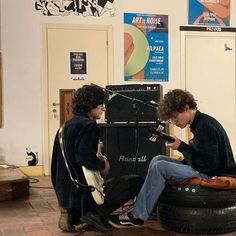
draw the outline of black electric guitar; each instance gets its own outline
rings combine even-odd
[[[105,195],[103,190],[104,181],[99,170],[92,170],[88,169],[84,166],[82,166],[82,168],[87,184],[94,187],[95,189],[92,193],[92,195],[95,201],[98,205],[100,205],[104,203],[104,199]],[[101,142],[99,142],[97,155],[98,157],[98,158],[102,155],[102,151],[103,143]]]
[[[160,138],[165,141],[171,143],[175,141],[174,137],[173,137],[169,135],[164,132],[163,131],[164,127],[160,125],[157,128],[155,127],[150,128],[151,136],[149,139],[150,141],[155,142],[156,142],[157,139]]]

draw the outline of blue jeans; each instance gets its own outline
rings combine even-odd
[[[174,160],[167,156],[160,155],[155,157],[154,157],[150,163],[145,181],[135,201],[134,205],[134,209],[133,211],[136,216],[143,220],[148,219],[149,215],[153,210],[161,194],[165,187],[166,180],[182,181],[188,178],[193,177],[200,176],[206,178],[210,178],[204,174],[202,174],[192,168],[191,166],[182,164],[180,161]]]

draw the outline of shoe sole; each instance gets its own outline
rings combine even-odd
[[[140,227],[143,225],[137,225],[130,223],[124,223],[121,225],[116,224],[110,220],[107,222],[115,228],[121,229],[124,228],[136,227]]]

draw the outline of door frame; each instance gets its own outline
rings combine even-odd
[[[42,24],[43,35],[43,39],[42,66],[41,85],[42,83],[42,142],[42,153],[44,173],[46,175],[50,175],[50,161],[49,138],[49,104],[48,99],[49,101],[49,96],[48,89],[49,91],[48,82],[49,78],[48,73],[48,46],[47,48],[48,30],[51,29],[70,29],[87,30],[106,31],[108,36],[108,55],[107,60],[108,70],[107,75],[108,73],[108,81],[110,85],[112,82],[114,66],[113,59],[113,30],[111,25],[88,25],[66,24],[54,24],[49,23],[49,24]]]
[[[198,27],[200,26],[180,26],[180,38],[181,44],[180,49],[181,53],[180,57],[181,67],[181,79],[180,84],[181,82],[181,88],[185,89],[186,85],[186,46],[185,48],[186,42],[186,38],[190,37],[196,37],[196,36],[200,37],[204,37],[205,35],[210,36],[210,35],[215,36],[223,37],[225,36],[236,37],[231,33],[236,33],[236,28],[228,27],[220,27],[204,26]]]

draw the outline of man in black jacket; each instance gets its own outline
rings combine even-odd
[[[85,85],[76,91],[72,102],[72,106],[74,117],[65,123],[62,132],[58,131],[55,138],[52,157],[51,174],[51,178],[61,209],[61,215],[59,221],[59,227],[64,231],[74,231],[80,228],[85,223],[95,226],[99,230],[104,231],[108,231],[112,229],[108,222],[109,215],[115,210],[137,195],[143,183],[142,177],[136,175],[124,176],[109,180],[105,184],[104,190],[105,196],[104,203],[100,205],[96,204],[92,195],[89,190],[82,166],[93,171],[99,171],[104,178],[109,173],[110,167],[108,159],[103,154],[97,155],[99,139],[99,127],[96,120],[100,119],[105,109],[104,104],[107,99],[107,95],[102,88],[94,85]],[[77,187],[73,182],[73,179],[79,182]],[[60,142],[64,144],[61,148]],[[62,154],[63,147],[65,155]]]
[[[166,180],[184,181],[186,179],[192,177],[200,176],[204,178],[209,178],[221,175],[236,175],[236,165],[228,137],[222,125],[214,118],[197,110],[197,105],[191,93],[180,89],[175,89],[166,93],[159,105],[159,114],[161,119],[172,123],[182,129],[189,126],[194,138],[187,143],[174,136],[174,142],[166,142],[166,147],[176,150],[182,153],[185,160],[181,162],[162,155],[154,157],[150,163],[147,175],[144,183],[137,197],[132,211],[118,216],[111,216],[109,223],[118,228],[124,225],[142,225],[143,221],[147,219],[157,203],[160,196],[165,187]]]

